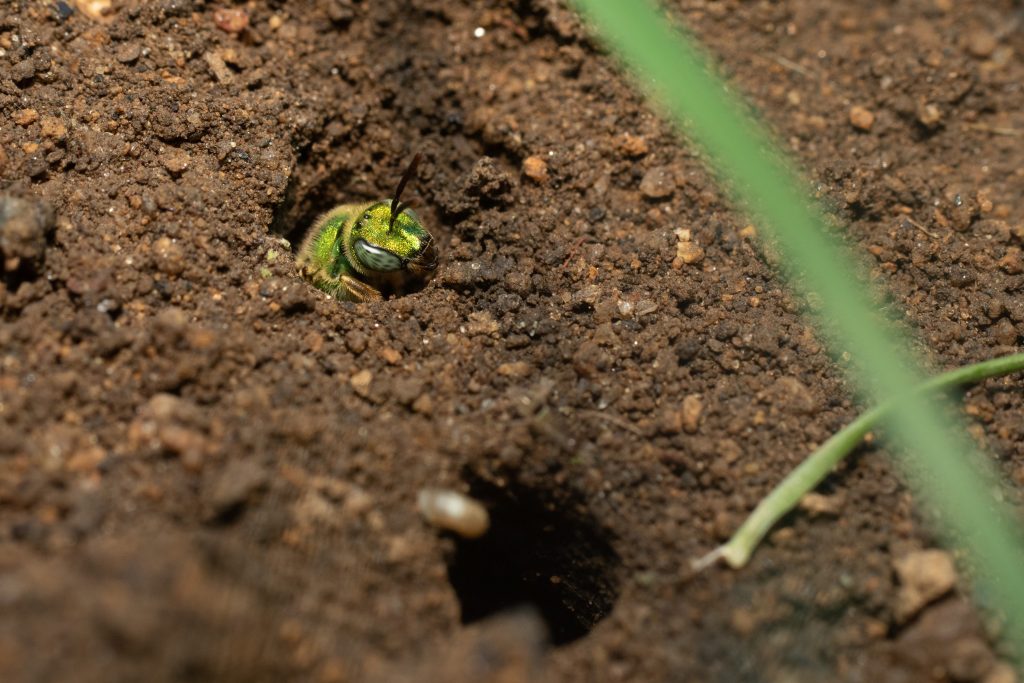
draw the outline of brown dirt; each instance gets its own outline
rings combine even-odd
[[[866,448],[832,477],[822,491],[840,516],[793,513],[742,572],[718,569],[686,582],[686,561],[717,544],[788,469],[857,413],[846,384],[745,219],[732,210],[692,149],[646,108],[610,59],[555,0],[264,2],[222,8],[196,0],[119,3],[108,17],[89,17],[83,3],[1,1],[0,6],[0,257],[0,678],[6,681],[257,680],[840,681],[1005,680],[997,626],[956,593],[912,618],[897,612],[896,558],[935,542],[886,451]],[[936,369],[1016,349],[1023,326],[1024,36],[1020,6],[1009,1],[757,2],[687,0],[674,7],[787,145],[848,228],[890,315],[907,323]],[[331,301],[297,278],[291,249],[315,215],[335,203],[385,197],[414,150],[425,156],[414,192],[418,211],[443,246],[441,272],[422,292],[378,305]],[[1018,489],[1024,485],[1024,399],[1012,378],[973,389],[964,399],[973,434]],[[457,542],[426,526],[415,511],[416,492],[430,485],[471,491],[491,506],[495,526],[483,542]],[[677,257],[678,229],[692,236]]]

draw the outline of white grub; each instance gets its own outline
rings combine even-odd
[[[489,515],[485,507],[478,501],[470,497],[452,490],[438,489],[422,489],[417,495],[417,505],[420,512],[429,524],[451,531],[466,538],[476,538],[482,536],[488,530],[490,523]]]

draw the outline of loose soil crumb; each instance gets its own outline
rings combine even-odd
[[[5,681],[217,680],[882,681],[1013,681],[998,635],[957,590],[904,624],[893,559],[934,544],[931,512],[917,509],[887,451],[867,446],[838,469],[817,493],[842,501],[839,517],[803,509],[788,517],[743,571],[716,570],[684,582],[686,563],[716,545],[798,461],[858,413],[843,373],[810,326],[811,303],[788,291],[772,248],[730,203],[693,148],[652,112],[574,14],[555,0],[250,2],[232,7],[198,1],[0,2],[0,584],[0,677]],[[1023,330],[1024,35],[1020,5],[1009,0],[873,2],[668,2],[806,171],[808,185],[849,228],[842,234],[875,287],[879,311],[912,331],[918,351],[935,371],[1017,350]],[[292,249],[318,214],[338,203],[385,198],[416,151],[425,158],[407,197],[440,244],[442,268],[423,292],[376,304],[341,303],[311,288],[296,272]],[[1024,467],[1024,400],[1017,377],[972,388],[963,397],[971,432],[1014,485],[1006,496],[1020,507]],[[416,493],[425,488],[472,490],[508,535],[465,542],[436,531],[416,514]],[[509,595],[535,603],[516,612]]]

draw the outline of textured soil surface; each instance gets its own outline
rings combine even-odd
[[[786,289],[773,250],[726,200],[694,149],[645,106],[621,71],[566,7],[553,0],[333,0],[216,5],[197,0],[0,2],[0,679],[7,681],[833,681],[1016,681],[995,619],[967,598],[965,575],[935,579],[908,560],[937,542],[885,449],[865,446],[737,572],[720,567],[687,581],[688,561],[715,546],[797,461],[858,413],[843,373],[809,325],[810,304]],[[870,276],[885,314],[906,324],[933,370],[1014,351],[1024,332],[1024,16],[1011,0],[895,2],[680,0],[669,4],[806,170],[809,185],[849,227],[846,240]],[[424,158],[408,196],[441,247],[442,267],[422,292],[376,304],[339,303],[312,288],[295,273],[294,248],[313,219],[334,204],[387,198],[414,151]],[[962,399],[972,435],[1007,478],[1011,504],[1024,489],[1024,402],[1018,377],[974,387]],[[492,529],[481,541],[459,541],[422,521],[414,501],[424,486],[471,492],[491,509]]]

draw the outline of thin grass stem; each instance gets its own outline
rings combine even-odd
[[[709,553],[691,562],[691,570],[700,572],[723,559],[733,569],[742,567],[748,562],[753,552],[770,529],[796,506],[804,495],[816,488],[840,461],[860,444],[865,436],[881,422],[905,396],[899,396],[864,412],[846,427],[832,436],[795,469],[763,499],[729,540]],[[986,379],[1024,370],[1024,353],[997,358],[969,365],[936,376],[919,385],[912,393],[919,394],[947,391]]]

